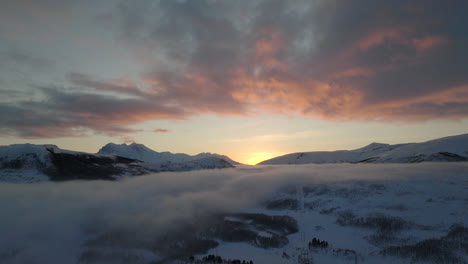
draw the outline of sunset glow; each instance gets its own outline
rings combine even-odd
[[[261,162],[262,161],[273,158],[274,157],[279,155],[278,153],[260,152],[258,153],[248,153],[246,158],[242,159],[243,163],[250,165],[255,165]]]
[[[468,131],[468,83],[466,37],[466,1],[420,3],[403,1],[374,3],[347,1],[275,1],[271,0],[247,1],[160,1],[87,4],[78,2],[45,0],[40,4],[29,1],[11,1],[1,10],[0,75],[0,144],[23,143],[50,143],[87,152],[95,152],[106,143],[139,142],[155,150],[187,153],[214,152],[226,155],[246,164],[254,164],[277,155],[303,151],[355,148],[374,142],[394,143],[426,140]]]

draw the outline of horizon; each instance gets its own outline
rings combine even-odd
[[[129,142],[119,143],[109,142],[104,145],[98,148],[98,150],[90,152],[86,151],[81,151],[90,154],[95,154],[99,152],[99,150],[108,145],[108,144],[123,145],[129,146],[134,144],[137,145],[142,145],[154,151],[159,153],[168,152],[174,154],[187,154],[193,156],[198,154],[207,153],[215,154],[224,155],[239,163],[239,161],[227,155],[222,153],[206,152],[192,153],[178,152],[174,152],[166,150],[159,150],[150,148],[142,142]],[[384,142],[371,142],[365,145],[358,147],[357,149],[365,147],[374,144],[386,144],[390,145],[399,144],[412,144],[425,143],[425,142],[444,138],[451,137],[466,135],[467,133],[464,134],[450,135],[438,138],[435,138],[427,140],[415,142],[401,142],[392,144]],[[336,149],[332,150],[316,150],[300,151],[296,151],[288,153],[283,154],[269,158],[269,159],[282,156],[285,155],[304,152],[304,153],[309,152],[326,152],[341,151],[345,151],[356,150],[354,149]],[[246,163],[240,162],[242,165],[257,165],[262,162],[268,160],[267,159],[254,163]],[[78,151],[80,150],[61,148],[63,147],[53,144],[59,148],[72,151]],[[27,142],[21,144],[33,144],[31,143]],[[42,145],[48,145],[46,144],[39,144]]]
[[[462,0],[448,1],[406,1],[376,2],[367,0],[351,1],[298,1],[292,2],[271,0],[245,1],[178,1],[86,2],[46,0],[39,2],[22,0],[5,3],[0,13],[0,59],[0,145],[21,144],[27,142],[34,144],[54,144],[64,149],[93,153],[109,142],[121,143],[138,142],[157,152],[186,153],[190,155],[207,152],[225,155],[243,164],[255,164],[274,157],[297,152],[347,150],[359,148],[374,142],[393,144],[424,141],[468,133],[468,52],[466,48],[468,32],[468,3]]]

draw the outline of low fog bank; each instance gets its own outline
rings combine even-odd
[[[352,181],[376,182],[385,181],[396,181],[416,186],[420,183],[434,182],[435,187],[439,181],[450,181],[466,185],[468,181],[468,163],[426,163],[422,164],[356,164],[299,165],[291,166],[241,166],[231,169],[195,171],[176,173],[160,173],[124,179],[116,182],[102,181],[74,181],[57,183],[51,182],[36,184],[0,184],[0,256],[8,263],[76,263],[82,251],[83,245],[87,240],[97,234],[120,230],[125,230],[132,235],[132,240],[152,241],[169,230],[175,229],[186,220],[201,219],[211,214],[221,212],[238,212],[256,205],[261,201],[279,189],[300,184],[346,183]]]

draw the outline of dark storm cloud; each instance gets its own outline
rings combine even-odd
[[[129,125],[156,119],[171,119],[203,114],[234,115],[251,115],[259,111],[288,114],[299,113],[304,116],[328,120],[401,121],[415,122],[437,119],[455,120],[467,117],[468,91],[468,52],[466,48],[468,41],[468,2],[463,0],[445,1],[373,1],[369,0],[347,1],[281,1],[277,0],[239,1],[125,1],[108,8],[95,19],[97,27],[102,26],[114,36],[117,42],[146,67],[133,79],[107,80],[99,76],[84,75],[78,70],[65,76],[70,85],[85,89],[80,92],[62,89],[44,90],[45,100],[18,101],[7,105],[19,113],[27,112],[36,104],[34,114],[39,115],[48,109],[54,109],[54,114],[40,117],[46,125],[68,128],[82,127],[106,133],[117,128],[126,130]],[[2,123],[2,130],[28,134],[40,129],[41,121],[35,126],[27,118],[23,127],[12,121]],[[48,14],[48,9],[38,8],[38,14]],[[55,18],[41,15],[41,19],[49,22]]]

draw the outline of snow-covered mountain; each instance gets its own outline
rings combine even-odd
[[[193,156],[183,153],[157,152],[149,148],[142,144],[133,143],[131,144],[121,144],[109,143],[98,151],[98,154],[108,154],[116,155],[129,158],[136,159],[146,162],[187,162],[197,160],[204,158],[208,158],[212,157],[219,158],[223,159],[232,165],[237,165],[241,164],[237,162],[224,155],[221,155],[213,153],[201,153]]]
[[[233,167],[230,163],[219,157],[213,156],[201,157],[187,161],[181,161],[175,162],[165,160],[161,162],[145,162],[140,159],[130,158],[112,154],[92,154],[61,149],[54,145],[14,144],[16,145],[0,146],[0,181],[9,182],[20,182],[24,183],[45,181],[49,180],[58,181],[80,179],[97,179],[112,180],[126,176],[135,176],[154,172],[177,171],[183,171],[205,169],[217,169]],[[139,145],[139,149],[145,149],[144,145]]]
[[[214,156],[210,157],[205,157],[197,159],[181,162],[163,161],[165,162],[147,162],[141,163],[145,168],[154,172],[179,171],[185,171],[207,169],[215,169],[230,168],[235,167],[225,160]]]
[[[258,163],[262,165],[269,164],[302,164],[313,163],[317,164],[334,163],[356,163],[360,162],[375,163],[411,163],[429,161],[468,161],[468,133],[463,135],[451,136],[420,143],[412,143],[391,145],[380,143],[373,143],[362,148],[352,150],[324,151],[295,153],[277,157]]]
[[[16,145],[0,146],[0,181],[19,182],[34,182],[48,180],[54,180],[59,181],[77,179],[113,179],[128,175],[139,175],[150,172],[142,166],[140,161],[119,156],[103,155],[98,155],[61,149],[54,145],[15,144]]]

